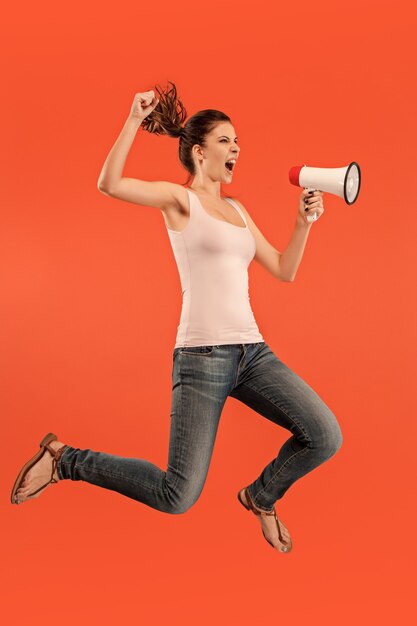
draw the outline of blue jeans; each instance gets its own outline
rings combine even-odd
[[[251,498],[258,508],[269,511],[294,482],[330,458],[341,447],[342,435],[336,417],[311,387],[281,361],[265,342],[176,348],[173,352],[171,419],[168,461],[166,472],[145,459],[129,458],[67,446],[58,462],[57,468],[59,479],[81,480],[115,491],[165,513],[184,513],[198,500],[205,483],[212,454],[221,413],[228,396],[236,398],[269,420],[290,431],[291,435],[282,446],[277,455],[248,487]]]

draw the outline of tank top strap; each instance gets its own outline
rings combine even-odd
[[[187,192],[189,201],[190,219],[199,220],[204,219],[207,215],[200,203],[197,194],[190,189],[186,187]],[[192,212],[193,218],[191,215]]]
[[[242,218],[244,222],[246,227],[247,227],[247,223],[246,218],[239,206],[232,198],[225,197],[224,199],[233,205],[236,209]]]

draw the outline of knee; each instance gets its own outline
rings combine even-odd
[[[338,425],[337,429],[333,429],[332,434],[332,438],[330,448],[331,455],[333,455],[340,449],[342,445],[343,439],[342,433],[340,428]]]
[[[171,494],[169,505],[167,512],[171,514],[181,514],[187,512],[197,501],[201,492],[197,493],[185,494]]]
[[[179,514],[186,513],[195,503],[196,502],[181,501],[172,504],[167,512],[171,513],[172,514]]]
[[[325,446],[326,452],[329,458],[335,454],[341,447],[343,441],[343,437],[340,426],[334,415],[333,419],[326,432],[325,442]]]
[[[339,423],[333,413],[331,413],[326,417],[325,426],[321,428],[319,434],[317,435],[314,447],[319,448],[322,454],[324,460],[326,460],[334,455],[341,447],[343,441],[343,437]]]

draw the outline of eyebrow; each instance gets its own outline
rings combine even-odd
[[[220,138],[224,137],[228,139],[229,139],[229,137],[224,135],[222,136],[217,137]],[[235,140],[239,138],[237,137],[235,137]]]

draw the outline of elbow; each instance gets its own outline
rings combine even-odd
[[[103,182],[99,180],[97,184],[97,187],[100,192],[106,195],[111,195],[111,194],[108,188]]]
[[[278,268],[277,277],[280,282],[293,282],[295,278],[295,274],[290,276],[291,275],[287,275],[283,272],[283,268],[281,266]]]
[[[287,278],[280,275],[278,275],[278,280],[281,282],[288,282],[292,283],[293,282],[295,277]]]
[[[281,260],[282,254],[280,254],[279,257],[278,263],[278,267],[276,270],[276,275],[277,279],[281,282],[293,282],[295,275],[291,277],[286,276],[284,272],[284,268],[282,263]]]

